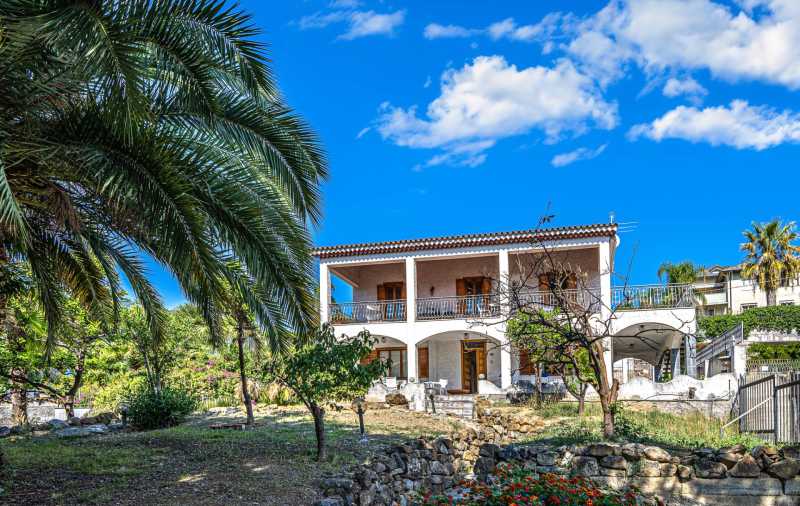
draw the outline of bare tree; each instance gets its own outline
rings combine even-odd
[[[552,366],[563,374],[570,372],[579,384],[588,384],[597,392],[603,415],[603,431],[605,438],[613,437],[615,428],[615,405],[617,401],[619,386],[610,369],[612,351],[611,344],[617,312],[633,302],[624,298],[614,304],[609,300],[604,301],[596,278],[592,279],[581,268],[579,262],[572,262],[569,255],[550,247],[545,241],[547,234],[533,233],[532,253],[515,255],[514,275],[497,283],[497,302],[506,309],[500,323],[506,327],[507,346],[516,349],[539,350],[533,355],[541,362]],[[656,349],[657,345],[643,333],[639,337],[641,342]],[[552,218],[547,216],[540,221],[537,231]],[[611,264],[600,268],[612,275]],[[583,397],[579,387],[573,394]],[[627,277],[624,282],[622,293],[626,293]]]

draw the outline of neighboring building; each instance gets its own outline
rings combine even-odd
[[[698,316],[710,316],[722,314],[738,314],[746,309],[754,307],[763,307],[767,305],[766,294],[754,280],[742,278],[742,265],[731,266],[713,266],[704,270],[693,285],[696,294],[702,294],[702,297],[696,297]],[[793,305],[800,304],[800,280],[778,289],[776,295],[777,305]]]
[[[659,285],[612,287],[612,275],[616,248],[619,244],[616,224],[598,224],[537,230],[466,235],[322,247],[313,252],[319,260],[321,321],[333,323],[336,334],[354,335],[364,328],[379,339],[371,358],[392,359],[391,381],[415,383],[428,380],[441,382],[450,393],[501,393],[517,380],[527,378],[532,369],[525,356],[510,349],[503,330],[504,310],[493,295],[499,283],[514,282],[520,278],[519,257],[541,255],[544,247],[560,262],[568,263],[587,276],[586,289],[602,301],[597,310],[601,320],[616,309],[614,318],[610,318],[613,335],[606,343],[606,362],[611,375],[615,361],[623,365],[621,372],[624,379],[635,374],[633,361],[621,361],[626,358],[641,359],[659,369],[667,359],[676,375],[682,371],[681,356],[690,374],[694,375],[694,311],[690,286],[680,287]],[[331,275],[352,287],[352,301],[331,301]]]

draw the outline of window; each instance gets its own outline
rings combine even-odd
[[[388,348],[378,350],[378,356],[383,363],[391,360],[391,367],[387,374],[388,377],[407,378],[406,364],[407,362],[407,352],[406,348]]]
[[[704,315],[707,316],[714,316],[715,313],[715,309],[713,308],[705,308],[704,311]]]
[[[745,311],[745,310],[757,307],[757,304],[755,303],[747,303],[745,304],[741,304],[740,309],[741,307],[741,311]]]
[[[792,306],[794,305],[794,301],[792,300],[784,300],[779,303],[782,306]]]

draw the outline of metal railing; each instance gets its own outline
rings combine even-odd
[[[598,290],[575,289],[565,289],[556,291],[542,290],[524,290],[515,295],[518,299],[513,305],[517,307],[529,309],[539,309],[550,310],[556,307],[560,307],[573,304],[581,308],[594,312],[598,312],[601,305],[600,295]]]
[[[763,359],[759,360],[751,359],[747,361],[746,368],[748,372],[767,372],[771,373],[792,372],[800,372],[800,359]]]
[[[701,350],[697,352],[696,359],[696,363],[704,362],[721,355],[726,354],[731,355],[733,351],[734,346],[739,343],[744,339],[744,328],[742,322],[715,338],[709,343],[704,346]]]
[[[671,285],[633,285],[612,288],[611,297],[611,308],[618,311],[635,310],[690,308],[694,308],[694,296],[693,287],[688,284],[673,284]]]
[[[497,295],[492,294],[478,295],[443,297],[429,297],[417,299],[417,320],[434,320],[499,317],[501,313],[501,307]]]
[[[359,323],[393,322],[406,321],[406,300],[387,300],[385,301],[351,302],[331,304],[329,307],[329,322],[336,324]]]

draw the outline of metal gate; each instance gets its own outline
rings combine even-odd
[[[800,443],[800,374],[795,373],[790,375],[777,375],[773,374],[745,383],[743,377],[738,390],[734,412],[738,414],[737,418],[740,431],[756,434],[774,443]]]

